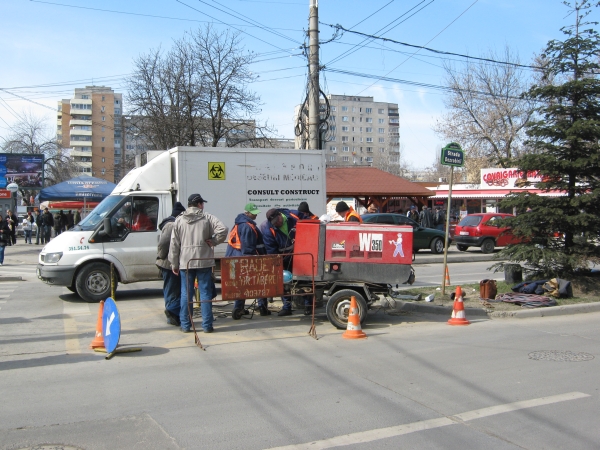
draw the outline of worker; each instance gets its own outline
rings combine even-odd
[[[345,222],[357,222],[361,223],[363,222],[361,218],[356,211],[345,202],[341,201],[336,204],[336,212],[342,217],[343,217]]]
[[[266,254],[262,233],[258,228],[255,220],[260,211],[254,203],[247,203],[243,212],[236,217],[234,226],[229,234],[227,247],[225,257],[241,256],[253,256]],[[245,311],[245,300],[234,300],[234,312],[231,316],[237,321]],[[266,316],[272,313],[267,307],[267,300],[263,298],[256,299],[261,316]],[[242,311],[242,314],[236,314],[236,310]]]
[[[294,245],[296,220],[287,209],[277,209],[273,208],[268,211],[266,215],[266,219],[260,226],[267,254],[284,254],[283,261],[283,269],[291,272],[293,261],[292,256]],[[285,316],[292,315],[291,296],[282,296],[283,305],[277,316]],[[309,297],[305,295],[305,315],[312,314],[312,308]]]
[[[299,205],[297,210],[290,210],[291,215],[297,220],[308,220],[306,219],[318,220],[318,216],[314,215],[310,210],[308,203],[304,201],[299,204]]]

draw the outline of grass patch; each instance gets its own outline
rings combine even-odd
[[[559,306],[572,304],[596,302],[600,301],[600,274],[590,274],[592,275],[575,277],[569,278],[573,286],[573,298],[556,299]],[[479,308],[488,311],[514,311],[522,309],[520,306],[510,303],[498,302],[485,302],[479,299],[479,284],[466,284],[461,286],[463,293],[463,299],[465,307],[470,308]],[[436,295],[432,304],[443,306],[452,306],[451,293],[455,292],[456,286],[453,285],[445,288],[445,296],[441,295],[441,288],[435,286],[418,288],[413,288],[406,290],[402,290],[402,294],[413,295],[421,294],[423,298],[431,294]],[[497,294],[512,292],[511,288],[517,283],[508,284],[504,281],[497,281]]]

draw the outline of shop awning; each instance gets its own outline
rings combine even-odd
[[[565,195],[559,192],[545,192],[535,189],[528,190],[522,189],[505,190],[499,189],[494,189],[482,190],[475,189],[471,190],[452,190],[452,198],[471,198],[475,199],[477,198],[481,199],[490,198],[501,198],[513,193],[529,192],[530,194],[534,194],[542,196],[551,196],[556,197]],[[448,190],[436,190],[436,195],[429,198],[438,199],[446,199],[448,196]]]

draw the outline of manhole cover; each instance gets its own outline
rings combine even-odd
[[[67,445],[57,444],[40,444],[30,447],[22,448],[17,450],[84,450],[82,448]]]
[[[538,360],[556,361],[565,362],[575,362],[588,361],[594,359],[594,356],[588,353],[580,352],[579,353],[568,351],[537,351],[529,353],[529,359]]]

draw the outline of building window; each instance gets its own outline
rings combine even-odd
[[[346,106],[342,106],[342,112],[346,112],[348,111],[348,107]]]
[[[385,119],[381,118],[379,118],[378,121],[379,124],[383,124],[385,123]]]
[[[104,142],[105,142],[105,137],[101,137],[101,141]]]
[[[103,117],[102,115],[101,120],[104,121],[106,120],[104,115]]]
[[[105,106],[101,106],[101,112],[105,112]]]
[[[366,127],[366,131],[367,133],[371,133],[373,130],[373,128],[371,127]]]
[[[351,120],[353,122],[355,122],[355,117],[352,117]]]
[[[338,149],[334,146],[331,146],[329,147],[332,152],[336,152],[337,150]]]
[[[115,100],[115,105],[119,105],[119,100]]]
[[[89,95],[83,95],[82,94],[81,99],[89,99]]]
[[[382,134],[385,133],[385,128],[378,128],[378,133]]]
[[[105,101],[105,96],[102,96],[101,99],[101,101]]]
[[[373,158],[371,157],[366,157],[366,162],[373,162]]]
[[[385,153],[385,148],[383,147],[381,147],[380,146],[379,151],[383,153],[384,151]]]
[[[102,132],[106,131],[105,130],[105,126],[102,126],[101,129]]]
[[[365,112],[368,114],[371,114],[372,112],[372,108],[365,108]]]
[[[372,123],[373,121],[374,120],[370,117],[368,117],[364,120],[368,123]]]
[[[341,140],[343,141],[341,142],[348,142],[349,138],[348,140],[348,136],[342,136]]]
[[[398,109],[389,109],[388,112],[388,114],[398,114]]]
[[[342,116],[342,121],[344,122],[348,122],[348,116]]]
[[[349,146],[343,146],[342,149],[344,152],[349,152]]]
[[[106,169],[104,168],[102,168],[101,173],[104,175],[106,173]]]
[[[104,152],[105,152],[105,147],[101,147],[101,151]]]
[[[352,107],[352,112],[356,112],[356,107]]]
[[[331,131],[336,131],[336,127],[337,126],[333,125],[329,127]]]
[[[342,130],[343,132],[347,132],[349,131],[349,127],[347,126],[342,126]]]
[[[337,110],[336,106],[331,106],[331,111],[335,112]]]
[[[116,115],[120,115],[121,113],[121,109],[119,108],[115,108],[114,113]]]
[[[329,159],[330,161],[334,162],[336,159],[337,158],[333,155],[331,155]]]
[[[385,112],[385,110],[383,109],[378,109],[378,113],[380,114],[384,114]]]
[[[366,140],[367,143],[371,143],[373,142],[373,138],[371,137],[367,137]]]
[[[105,159],[103,156],[102,158],[102,163],[106,162],[105,161]]]
[[[383,143],[385,142],[385,138],[381,137],[379,137],[378,140],[379,143]]]
[[[366,147],[366,152],[371,153],[373,152],[373,148],[371,147]]]
[[[349,157],[347,156],[343,156],[342,159],[342,161],[347,162],[349,161]]]
[[[331,115],[330,118],[332,121],[335,121],[336,117],[335,115]]]

